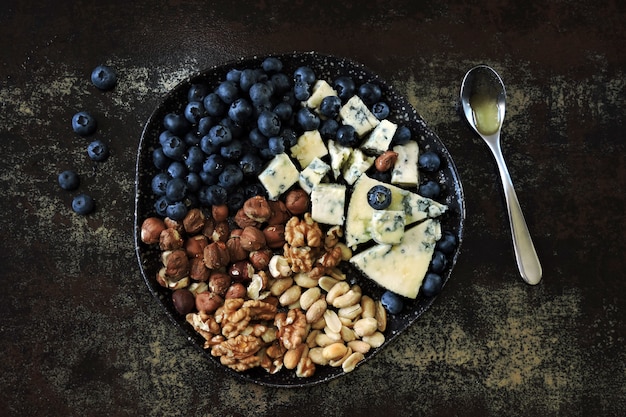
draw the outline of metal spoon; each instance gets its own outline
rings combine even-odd
[[[500,148],[500,133],[505,113],[506,94],[504,85],[498,74],[491,67],[480,65],[469,70],[462,81],[460,96],[464,114],[472,128],[482,137],[489,147],[496,161],[501,178],[506,201],[512,236],[515,255],[519,271],[523,280],[529,284],[534,285],[540,282],[542,275],[542,269],[506,165]]]

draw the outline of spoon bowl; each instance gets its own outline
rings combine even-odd
[[[516,260],[521,277],[528,284],[535,285],[540,282],[542,275],[542,269],[525,220],[509,173],[501,151],[500,136],[505,113],[506,101],[506,91],[502,80],[495,70],[485,65],[479,65],[469,70],[462,81],[460,97],[464,114],[469,124],[484,141],[488,146],[496,160],[504,191]]]

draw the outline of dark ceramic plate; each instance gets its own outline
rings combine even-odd
[[[242,379],[269,386],[284,387],[304,386],[326,382],[343,374],[342,367],[318,366],[314,376],[307,378],[298,378],[293,371],[284,369],[273,375],[259,368],[239,374],[220,364],[218,359],[202,348],[204,341],[174,308],[171,299],[171,291],[159,285],[154,278],[161,265],[158,248],[148,246],[140,241],[140,225],[146,217],[155,216],[154,197],[151,191],[151,179],[158,172],[152,162],[152,151],[159,142],[158,137],[162,129],[162,121],[165,115],[171,112],[182,113],[187,99],[187,92],[191,84],[203,81],[214,86],[225,78],[226,73],[233,68],[258,68],[265,57],[254,57],[209,69],[182,82],[169,93],[151,115],[145,126],[138,149],[136,176],[135,241],[140,270],[147,286],[172,321],[194,345],[222,370]],[[425,122],[406,99],[383,80],[362,65],[344,59],[310,52],[278,55],[284,65],[284,72],[290,75],[297,68],[304,65],[314,68],[317,78],[331,81],[342,75],[350,75],[358,84],[373,81],[380,86],[384,97],[391,109],[389,120],[409,127],[420,145],[420,152],[433,149],[441,156],[442,168],[431,177],[442,186],[442,194],[437,200],[448,205],[449,209],[441,219],[443,230],[452,232],[458,239],[457,249],[448,256],[448,265],[442,276],[444,283],[448,281],[457,259],[462,239],[465,211],[462,187],[456,168],[448,151],[436,134],[428,128]],[[359,365],[363,365],[375,354],[389,347],[392,341],[412,324],[435,300],[419,295],[417,299],[408,301],[401,314],[388,314],[388,325],[385,332],[386,340],[382,346],[371,350]],[[359,283],[365,293],[378,300],[384,291],[352,269],[345,269],[351,282]]]

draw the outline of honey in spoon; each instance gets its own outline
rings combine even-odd
[[[470,97],[470,104],[472,111],[474,122],[476,127],[479,132],[485,135],[491,135],[496,133],[500,127],[501,122],[496,98],[492,95],[487,94],[483,92],[477,92]]]

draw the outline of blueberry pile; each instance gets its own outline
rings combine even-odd
[[[85,138],[94,134],[97,129],[97,122],[94,116],[90,113],[86,111],[80,111],[73,115],[71,122],[72,130],[77,134]],[[117,76],[115,72],[110,66],[99,65],[92,71],[91,80],[94,86],[101,90],[109,90],[113,88],[117,81]],[[97,139],[90,142],[86,148],[88,157],[95,162],[104,162],[109,156],[109,147],[104,141]],[[93,198],[89,194],[81,193],[73,198],[72,205],[73,211],[81,215],[86,215],[92,212],[95,208],[95,203]],[[77,173],[73,170],[65,170],[59,174],[58,179],[59,186],[64,190],[71,191],[77,190],[80,184],[80,179]]]

